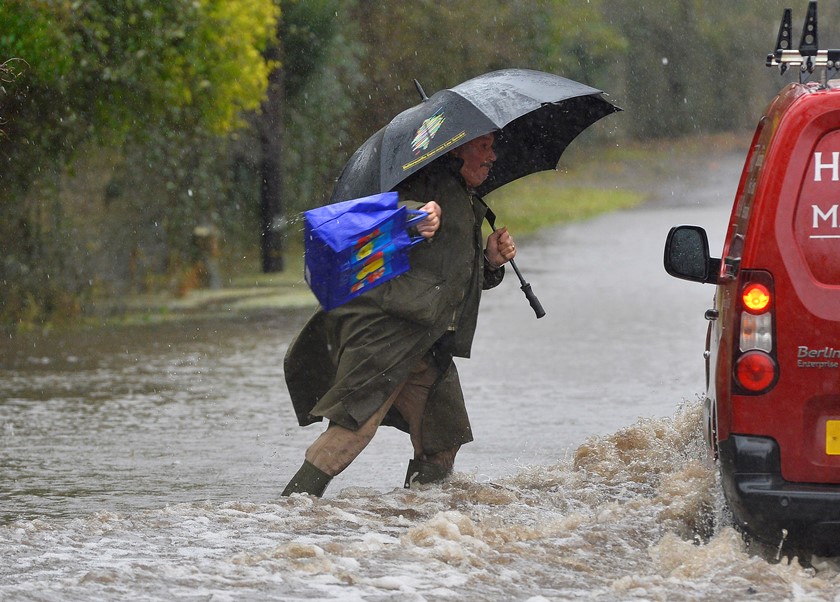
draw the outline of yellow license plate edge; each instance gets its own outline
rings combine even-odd
[[[840,455],[840,420],[826,420],[826,455]]]

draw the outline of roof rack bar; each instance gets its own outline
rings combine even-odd
[[[792,50],[792,12],[789,7],[784,10],[777,37],[775,50],[767,56],[766,63],[768,67],[779,67],[781,75],[785,73],[789,66],[799,66],[800,78],[800,83],[805,83],[810,79],[810,75],[818,68],[822,69],[822,82],[824,86],[828,79],[840,72],[840,49],[819,50],[818,37],[817,0],[810,0],[807,13],[801,34],[800,44],[798,50]]]

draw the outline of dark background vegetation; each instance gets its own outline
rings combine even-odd
[[[601,88],[626,112],[595,130],[586,143],[668,139],[752,128],[759,112],[786,80],[764,66],[765,55],[772,50],[784,2],[765,0],[541,0],[380,1],[350,0],[4,0],[0,5],[0,130],[0,323],[15,327],[72,320],[90,310],[98,299],[157,290],[183,291],[198,285],[196,228],[216,232],[222,273],[283,269],[283,245],[299,234],[298,212],[326,202],[337,174],[354,149],[395,114],[419,101],[411,79],[419,79],[428,94],[486,71],[513,66],[545,70]],[[840,32],[836,2],[820,6],[821,47],[830,46],[830,33]],[[794,2],[794,32],[798,37],[807,2]]]

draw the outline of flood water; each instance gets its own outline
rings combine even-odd
[[[485,295],[473,359],[458,362],[476,437],[459,455],[454,477],[444,485],[408,491],[400,488],[411,451],[407,435],[385,428],[352,466],[333,481],[324,500],[278,496],[322,426],[297,427],[284,385],[281,357],[310,310],[262,312],[248,317],[42,336],[22,335],[3,340],[0,357],[0,600],[524,600],[836,600],[840,567],[834,559],[810,559],[809,566],[743,539],[730,524],[715,471],[702,446],[699,399],[704,389],[703,344],[712,287],[673,280],[662,269],[662,248],[669,226],[684,222],[706,226],[717,255],[737,182],[740,157],[729,157],[657,186],[658,198],[642,207],[544,231],[519,243],[518,265],[547,310],[546,318],[536,321],[511,271],[503,285]]]

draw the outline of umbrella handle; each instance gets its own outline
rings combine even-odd
[[[521,285],[521,289],[525,295],[535,313],[537,319],[542,318],[546,314],[539,300],[533,292],[530,284],[526,282],[524,278],[516,265],[515,260],[511,259],[509,262],[519,279]]]
[[[512,258],[509,262],[516,274],[521,284],[521,289],[525,295],[535,313],[537,319],[544,317],[546,313],[537,297],[533,292],[530,284],[526,282],[514,260]],[[492,210],[484,204],[487,211],[485,218],[493,231],[496,232],[495,221],[496,217]]]

